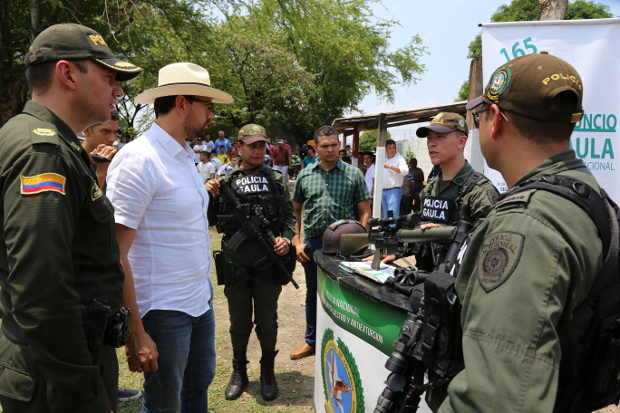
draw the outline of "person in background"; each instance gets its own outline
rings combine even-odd
[[[302,169],[307,167],[308,166],[317,161],[316,152],[314,147],[308,144],[307,148],[307,152],[302,161]]]
[[[409,170],[403,181],[403,192],[401,206],[401,214],[408,214],[413,211],[418,212],[420,209],[420,194],[424,187],[424,174],[422,170],[417,167],[417,158],[413,158],[408,162]]]
[[[119,132],[118,114],[113,110],[110,120],[100,123],[95,124],[84,130],[83,135],[82,147],[89,155],[95,167],[98,183],[101,188],[105,188],[105,181],[109,163],[118,150],[113,146],[117,140]]]
[[[296,360],[315,354],[316,338],[317,267],[312,254],[322,247],[322,236],[327,226],[340,219],[357,219],[366,227],[370,216],[369,197],[364,178],[360,170],[341,161],[338,150],[339,145],[338,132],[333,126],[321,126],[315,133],[319,161],[309,165],[301,171],[296,181],[293,199],[293,208],[296,220],[296,230],[293,238],[298,260],[304,267],[307,288],[306,297],[306,324],[305,343],[290,354],[291,359]]]
[[[276,141],[276,144],[272,146],[271,151],[271,156],[273,164],[273,169],[277,170],[283,174],[286,183],[289,179],[288,170],[290,166],[292,151],[291,147],[288,143],[285,138],[281,138]]]
[[[388,139],[385,146],[386,156],[386,160],[384,164],[383,186],[384,186],[382,197],[381,214],[383,218],[390,216],[396,217],[400,216],[400,210],[403,180],[408,171],[408,167],[405,159],[397,151],[395,140]]]
[[[372,196],[374,188],[375,170],[375,156],[373,152],[369,151],[362,154],[363,158],[363,165],[365,169],[365,181],[369,194]]]
[[[217,139],[214,142],[214,147],[216,154],[216,156],[220,159],[222,163],[226,163],[229,159],[228,155],[232,148],[232,143],[230,139],[226,137],[224,130],[219,130]]]
[[[340,160],[350,165],[352,164],[352,160],[351,158],[347,153],[346,149],[343,149],[339,150],[339,156]]]
[[[215,165],[211,159],[211,153],[209,152],[203,147],[199,153],[200,157],[200,161],[197,167],[200,174],[204,182],[211,178],[215,175],[217,170]]]

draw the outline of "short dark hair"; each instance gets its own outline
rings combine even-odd
[[[329,136],[336,136],[338,135],[338,131],[335,127],[328,125],[324,125],[315,130],[314,137],[318,144],[320,137]]]
[[[51,61],[27,66],[25,72],[26,83],[31,91],[36,91],[40,93],[43,93],[51,86],[53,75],[57,61]],[[82,61],[76,60],[77,61],[72,61],[81,73],[85,73],[88,71],[88,67]]]
[[[387,139],[385,143],[386,148],[389,145],[396,145],[396,142],[395,141],[391,139]]]
[[[172,95],[174,96],[169,96],[159,97],[155,99],[154,104],[154,110],[156,118],[160,116],[160,115],[164,115],[168,113],[175,107],[177,95]]]

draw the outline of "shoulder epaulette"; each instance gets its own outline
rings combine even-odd
[[[502,196],[498,201],[495,206],[497,208],[522,207],[526,206],[529,202],[532,195],[534,194],[535,190],[533,189],[512,194],[508,193]]]

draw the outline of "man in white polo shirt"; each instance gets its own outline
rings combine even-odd
[[[192,63],[174,63],[160,69],[158,87],[144,91],[136,97],[136,102],[142,104],[154,103],[156,121],[142,136],[122,148],[109,167],[107,195],[114,207],[121,262],[125,272],[124,303],[130,310],[130,337],[127,349],[130,370],[145,372],[144,392],[145,396],[144,411],[148,413],[181,412],[202,413],[207,411],[207,389],[215,372],[215,322],[211,304],[210,261],[211,256],[207,212],[209,198],[193,160],[193,153],[186,141],[201,136],[213,117],[213,103],[232,103],[231,95],[210,87],[209,73],[203,68]]]
[[[388,139],[385,146],[386,154],[386,160],[384,164],[384,174],[383,179],[384,187],[382,197],[381,213],[383,218],[388,217],[390,212],[395,217],[400,216],[400,205],[402,193],[402,186],[404,178],[408,172],[408,166],[406,161],[397,151],[395,140]]]

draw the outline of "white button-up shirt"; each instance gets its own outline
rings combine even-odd
[[[383,179],[384,189],[398,188],[402,187],[404,177],[408,174],[408,168],[406,160],[398,152],[391,158],[387,158],[384,163],[390,166],[399,168],[400,172],[401,173],[397,173],[390,169],[384,167],[384,172]]]
[[[155,123],[143,135],[123,147],[114,158],[108,170],[106,194],[114,206],[115,222],[136,230],[136,236],[129,252],[129,261],[133,271],[138,307],[142,317],[150,310],[174,310],[183,312],[195,317],[203,314],[210,308],[212,290],[209,277],[211,258],[207,213],[209,198],[193,160],[193,153],[189,145],[182,146]]]

